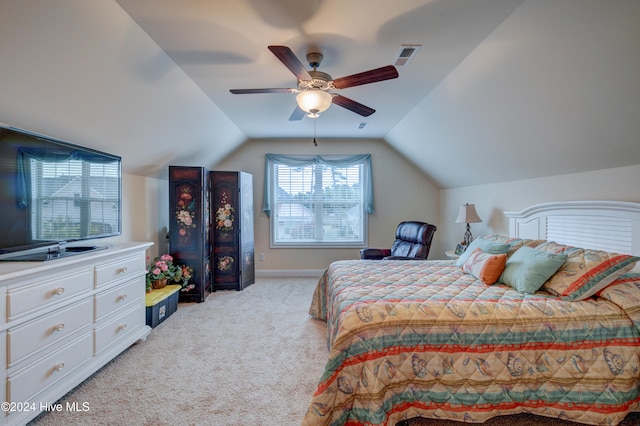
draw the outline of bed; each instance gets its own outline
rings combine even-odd
[[[319,281],[308,313],[315,318],[326,321],[329,358],[302,425],[393,425],[406,419],[421,417],[480,423],[495,416],[528,413],[596,425],[616,425],[629,413],[640,410],[640,274],[636,265],[640,251],[640,203],[599,201],[577,201],[537,205],[519,212],[504,213],[509,222],[509,236],[494,235],[477,239],[465,259],[424,261],[346,260],[331,263]],[[503,262],[496,283],[487,284],[497,273],[487,265]],[[478,270],[474,257],[484,258],[484,266]],[[538,290],[527,285],[541,281],[545,284]]]

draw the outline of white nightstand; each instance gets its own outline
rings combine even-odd
[[[460,256],[456,254],[455,255],[455,250],[447,250],[445,253],[447,257],[451,258],[452,259],[458,259]]]

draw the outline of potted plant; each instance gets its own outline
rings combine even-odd
[[[155,258],[148,266],[148,270],[146,276],[146,289],[148,293],[153,289],[160,289],[165,287],[168,283],[172,282],[180,284],[183,288],[187,285],[193,274],[193,270],[191,267],[184,265],[178,265],[173,262],[173,257],[168,254],[164,254]]]

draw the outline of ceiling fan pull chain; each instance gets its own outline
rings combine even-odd
[[[317,118],[315,118],[313,122],[314,124],[314,135],[313,142],[314,146],[317,146],[316,135],[316,128]]]

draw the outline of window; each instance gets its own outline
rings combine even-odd
[[[366,245],[367,213],[373,213],[372,199],[370,155],[360,155],[344,157],[318,156],[287,156],[267,154],[265,181],[265,205],[263,209],[271,218],[271,247],[303,247],[307,246],[346,247],[361,247]]]

